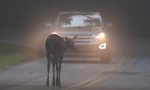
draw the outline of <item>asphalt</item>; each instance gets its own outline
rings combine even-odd
[[[39,59],[39,60],[29,62],[11,67],[6,70],[0,72],[0,90],[149,90],[150,88],[150,78],[149,80],[150,72],[150,62],[149,57],[136,57],[130,56],[130,55],[120,51],[119,53],[115,54],[113,54],[111,61],[109,64],[100,64],[97,58],[87,58],[83,57],[81,58],[77,58],[65,57],[62,65],[61,82],[62,86],[61,88],[53,87],[52,87],[50,83],[50,87],[46,87],[45,83],[46,79],[46,65],[47,63],[45,58],[44,57]],[[74,63],[77,61],[85,61],[82,63]],[[50,77],[52,78],[52,69]],[[50,78],[50,82],[52,81]]]
[[[25,63],[10,67],[5,70],[0,71],[0,90],[150,90],[150,57],[149,55],[150,51],[150,47],[149,49],[150,44],[147,39],[139,38],[141,39],[134,39],[132,40],[128,38],[128,39],[113,38],[112,47],[112,56],[111,60],[109,64],[103,64],[99,63],[99,59],[95,58],[83,57],[65,57],[62,65],[61,78],[61,82],[62,86],[61,88],[55,87],[51,87],[53,86],[46,87],[46,67],[47,63],[45,57],[39,58],[40,59],[29,62],[31,61]],[[16,42],[24,45],[25,44],[21,42],[18,40],[23,40],[16,37],[16,39],[12,39],[12,40],[1,38],[0,42],[9,42],[10,44],[10,41],[16,44]],[[52,78],[52,70],[51,71],[50,77]],[[52,79],[51,80],[50,78],[50,83],[52,80]]]

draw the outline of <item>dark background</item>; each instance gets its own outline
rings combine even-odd
[[[45,23],[49,22],[53,22],[54,19],[57,13],[61,11],[98,11],[102,14],[103,20],[105,24],[110,23],[114,24],[113,25],[113,26],[110,30],[113,34],[128,37],[126,36],[135,37],[149,37],[150,35],[150,23],[149,25],[150,17],[150,1],[148,0],[0,0],[0,30],[4,30],[4,28],[9,28],[8,31],[12,28],[16,30],[14,32],[22,31],[21,32],[32,30],[36,30],[37,29],[46,27]]]

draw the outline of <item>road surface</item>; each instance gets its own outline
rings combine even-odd
[[[149,57],[141,57],[143,56],[138,57],[134,57],[124,52],[120,51],[121,52],[112,55],[112,59],[110,63],[108,64],[100,64],[96,58],[73,58],[65,57],[64,60],[62,67],[61,80],[62,87],[60,88],[52,87],[50,83],[50,87],[46,87],[45,85],[46,77],[46,60],[45,58],[41,58],[38,60],[11,67],[6,70],[0,72],[0,90],[150,90],[150,62]],[[82,63],[74,63],[77,61],[85,61]],[[52,76],[52,71],[51,69],[51,75],[49,76]],[[52,81],[50,78],[50,82]]]
[[[137,39],[131,40],[130,38],[125,40],[119,40],[115,39],[111,41],[113,42],[112,46],[112,58],[110,63],[108,64],[100,64],[98,60],[94,58],[85,58],[87,57],[77,58],[65,57],[64,60],[62,67],[61,80],[62,87],[60,88],[52,87],[50,83],[50,87],[46,87],[46,65],[47,63],[45,57],[29,62],[15,66],[13,66],[5,70],[0,71],[0,90],[150,90],[150,55],[149,57],[150,50],[149,45],[150,47],[149,39],[139,39],[136,41]],[[23,35],[19,34],[16,35],[11,35],[13,36],[5,35],[1,35],[0,41],[2,42],[6,42],[25,45],[25,44],[29,45],[27,44],[34,45],[29,41],[29,43],[23,42],[25,41],[17,37],[17,35]],[[50,75],[52,78],[52,71],[51,69],[51,75]],[[32,37],[32,35],[27,37]],[[129,41],[132,43],[127,43]],[[26,40],[30,40],[31,39],[26,39]],[[50,82],[52,81],[50,78]],[[120,41],[121,43],[118,42]]]

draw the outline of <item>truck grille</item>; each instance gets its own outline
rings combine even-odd
[[[75,44],[94,44],[96,40],[93,36],[86,36],[88,35],[84,36],[86,35],[83,36],[79,35],[81,36],[77,36],[77,39],[75,39]]]
[[[88,45],[95,44],[97,43],[97,40],[91,35],[77,35],[77,38],[75,40],[75,45],[85,45],[85,44],[87,45],[90,44]],[[63,37],[67,36],[67,35],[60,35]],[[70,35],[72,36],[74,36],[74,35]],[[70,36],[69,34],[68,37],[69,36]]]

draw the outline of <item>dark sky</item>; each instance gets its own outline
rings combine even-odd
[[[128,34],[136,36],[136,35],[143,36],[150,36],[149,32],[150,28],[150,22],[149,24],[150,18],[150,4],[149,0],[0,0],[0,28],[26,28],[30,29],[31,28],[44,27],[45,23],[54,20],[55,17],[58,12],[63,11],[98,11],[102,14],[104,22],[106,23],[111,22],[113,25],[114,32],[120,32],[118,33]]]

